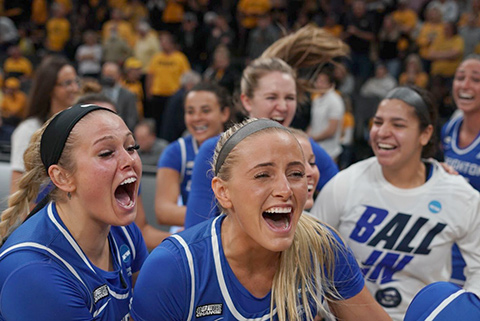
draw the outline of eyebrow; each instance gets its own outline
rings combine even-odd
[[[95,145],[101,142],[106,140],[110,140],[114,139],[114,136],[112,135],[107,135],[105,136],[104,136],[100,138],[95,141],[94,141],[93,145]],[[124,136],[127,137],[131,136],[133,139],[133,134],[130,132],[129,132]]]
[[[256,169],[266,167],[274,167],[275,165],[275,163],[271,162],[267,162],[265,163],[261,163],[254,166],[250,171]],[[288,162],[287,167],[293,166],[297,166],[300,165],[304,166],[304,163],[301,161],[293,161],[289,163]]]
[[[394,117],[387,120],[394,121],[403,121],[407,122],[409,120],[399,117]],[[386,120],[384,119],[386,118],[378,116],[374,116],[374,119]]]

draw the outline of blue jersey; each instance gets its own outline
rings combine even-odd
[[[256,298],[239,282],[230,267],[224,253],[221,238],[221,225],[225,215],[214,218],[168,238],[152,252],[142,268],[136,285],[131,314],[136,321],[173,320],[183,321],[188,320],[270,320],[270,307],[271,295],[269,294],[262,298]],[[335,286],[340,295],[345,299],[355,296],[364,288],[364,281],[358,266],[353,256],[343,248],[336,253],[337,259],[335,263]],[[313,306],[311,312],[316,313]],[[338,240],[338,236],[332,232]]]
[[[445,162],[450,165],[458,171],[460,175],[464,176],[475,189],[480,191],[480,132],[474,141],[468,146],[464,148],[460,148],[458,145],[460,127],[463,121],[463,115],[458,115],[450,120],[442,127],[441,138],[444,154]],[[457,246],[454,245],[452,253],[452,264],[453,268],[452,273],[452,281],[462,284],[465,280],[464,269],[466,265]]]
[[[195,160],[198,150],[197,144],[193,136],[189,135],[187,137],[182,137],[168,145],[163,152],[157,164],[157,168],[170,168],[179,172],[180,176],[180,188],[183,204],[187,204],[188,197],[190,192],[191,178]]]
[[[458,171],[460,175],[464,176],[474,188],[480,191],[480,131],[474,141],[468,146],[464,148],[460,148],[458,145],[458,138],[460,130],[460,127],[463,121],[463,115],[458,116],[453,118],[443,126],[441,136],[443,151],[446,163],[450,165]]]
[[[73,238],[59,217],[54,203],[50,203],[15,230],[0,249],[0,320],[128,320],[132,294],[132,274],[138,271],[146,258],[148,253],[140,231],[135,224],[123,227],[112,226],[108,238],[112,257],[113,271],[104,271],[93,265]]]
[[[217,208],[214,194],[211,188],[211,181],[213,178],[213,173],[211,170],[211,165],[213,158],[215,148],[220,136],[216,136],[204,142],[200,148],[196,159],[196,163],[193,170],[192,179],[192,186],[187,207],[185,221],[185,229],[220,214],[220,210]],[[329,155],[314,141],[310,138],[312,149],[316,159],[316,164],[320,173],[320,178],[316,188],[319,191],[334,176],[338,173],[338,168]]]
[[[422,289],[415,297],[408,308],[404,321],[425,321],[423,320],[436,321],[467,320],[480,320],[480,300],[475,294],[466,291],[454,284],[447,282],[437,282],[429,285]]]

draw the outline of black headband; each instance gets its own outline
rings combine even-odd
[[[230,136],[224,144],[218,154],[217,159],[215,166],[215,175],[217,175],[223,164],[226,158],[233,148],[244,139],[249,136],[257,132],[267,128],[281,128],[285,129],[285,127],[279,123],[275,121],[268,119],[258,119],[253,121],[246,124]]]
[[[48,174],[48,168],[52,165],[57,164],[64,148],[65,143],[71,131],[77,122],[90,112],[97,110],[104,110],[116,113],[113,111],[106,108],[91,104],[86,104],[82,105],[78,104],[60,112],[54,117],[46,128],[41,138],[41,143],[40,147],[41,159]]]
[[[393,89],[386,95],[385,99],[398,99],[415,108],[420,115],[422,115],[430,125],[431,121],[428,107],[421,95],[417,92],[411,88],[405,86],[401,86]]]

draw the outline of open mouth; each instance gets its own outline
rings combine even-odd
[[[474,95],[465,93],[464,94],[463,92],[458,94],[458,97],[463,100],[472,100],[474,99]]]
[[[207,125],[203,125],[201,126],[193,126],[194,131],[198,133],[200,133],[205,131],[209,128],[208,127]]]
[[[137,179],[133,177],[130,177],[121,182],[119,186],[116,188],[115,193],[115,198],[120,205],[125,208],[128,209],[132,208],[135,204],[135,188]]]
[[[270,119],[278,122],[283,125],[283,123],[285,119],[285,118],[280,116],[277,116],[273,117]]]
[[[291,225],[292,215],[293,215],[293,211],[292,207],[273,207],[263,212],[262,215],[265,220],[271,229],[275,231],[288,231]]]
[[[389,144],[382,143],[378,143],[378,145],[377,143],[378,149],[382,150],[386,150],[387,151],[396,149],[397,147],[393,145]]]
[[[314,188],[314,187],[313,183],[308,182],[307,189],[308,193],[312,192]]]

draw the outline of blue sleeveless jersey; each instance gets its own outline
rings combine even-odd
[[[437,282],[429,285],[422,289],[413,299],[407,310],[404,321],[422,321],[426,320],[431,321],[472,320],[480,320],[480,299],[474,294],[464,290],[457,285],[447,282]]]
[[[196,156],[198,151],[198,146],[193,136],[190,135],[180,138],[167,146],[161,155],[156,168],[170,168],[179,172],[180,176],[180,188],[183,205],[187,204],[188,197],[190,192],[192,173]]]
[[[469,181],[469,182],[476,190],[480,191],[480,132],[474,141],[468,146],[464,148],[460,148],[458,145],[458,138],[461,125],[463,121],[463,115],[459,115],[449,120],[442,128],[441,137],[445,162],[450,165]],[[462,284],[465,280],[465,276],[463,271],[466,265],[458,248],[455,244],[452,250],[452,281]]]
[[[258,298],[249,293],[238,280],[231,269],[224,254],[220,234],[222,221],[226,217],[224,215],[209,220],[168,238],[152,252],[142,268],[136,285],[131,314],[136,321],[172,320],[211,320],[270,320],[270,308],[271,294]],[[348,250],[346,255],[337,253],[338,261],[335,265],[335,286],[342,297],[346,299],[358,294],[364,288],[364,281],[356,261]],[[313,306],[312,311],[315,316],[316,311]],[[275,310],[273,320],[277,320]]]
[[[140,231],[135,224],[124,227],[112,226],[108,238],[112,256],[114,271],[105,271],[95,267],[85,255],[59,217],[54,203],[50,203],[15,230],[0,250],[0,320],[128,320],[132,294],[132,274],[138,271],[146,258],[148,253]]]
[[[464,176],[475,189],[480,191],[480,132],[473,142],[468,146],[464,148],[460,148],[458,145],[458,138],[460,127],[463,121],[463,117],[460,115],[453,118],[446,123],[442,129],[441,137],[445,162],[450,165],[458,171],[460,175]]]

